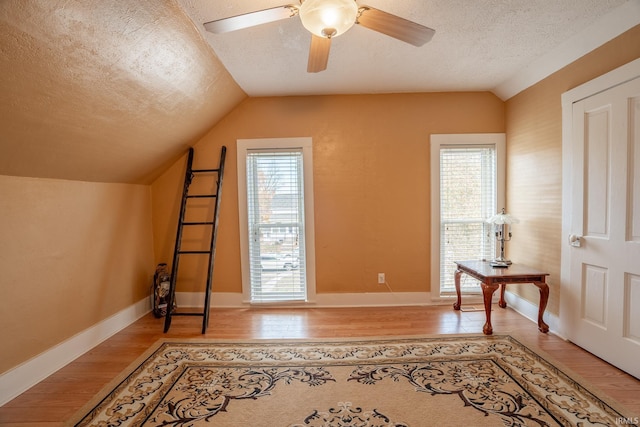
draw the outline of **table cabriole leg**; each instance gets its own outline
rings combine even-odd
[[[495,284],[482,282],[481,286],[483,293],[484,305],[486,318],[486,322],[483,328],[483,333],[486,335],[491,335],[493,331],[491,323],[491,305],[493,293],[498,289],[499,285]]]
[[[499,307],[504,308],[508,307],[504,297],[505,295],[506,283],[502,283],[501,285],[500,283],[500,294]]]
[[[463,272],[459,269],[455,271],[454,276],[454,280],[457,297],[456,301],[453,305],[454,310],[460,310],[461,304],[460,278],[462,273]]]
[[[539,288],[540,293],[540,297],[538,319],[538,328],[540,332],[547,333],[549,330],[549,326],[545,323],[543,319],[543,315],[547,305],[548,301],[549,293],[549,289],[548,285],[544,282],[533,282],[535,286]]]

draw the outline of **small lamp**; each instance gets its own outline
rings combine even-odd
[[[512,235],[511,230],[511,224],[517,223],[520,221],[511,215],[505,213],[505,209],[503,208],[501,213],[492,216],[485,222],[492,224],[496,238],[500,243],[500,256],[490,262],[491,267],[503,268],[507,268],[512,262],[504,257],[504,242],[511,240]]]
[[[299,13],[303,26],[314,35],[326,38],[331,38],[339,35],[345,32],[352,27],[355,23],[358,12],[358,7],[354,0],[304,0],[300,6]]]

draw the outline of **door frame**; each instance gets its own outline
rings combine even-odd
[[[570,234],[582,235],[582,230],[574,230],[571,221],[573,210],[572,196],[574,189],[574,184],[571,179],[574,167],[572,154],[573,124],[573,104],[594,95],[619,85],[623,84],[640,76],[640,58],[639,58],[566,92],[561,95],[562,109],[562,218],[560,289],[560,322],[558,334],[564,338],[570,340],[572,336],[572,321],[571,312],[577,308],[572,306],[570,298],[571,277],[570,252],[572,248],[569,241]]]

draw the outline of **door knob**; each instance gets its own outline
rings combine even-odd
[[[574,235],[576,234],[571,234],[569,237],[569,242],[571,246],[576,247],[581,247],[582,245],[582,236]]]

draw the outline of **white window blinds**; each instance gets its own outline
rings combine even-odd
[[[306,274],[303,154],[301,149],[271,149],[267,150],[248,150],[246,157],[247,201],[249,252],[250,298],[251,302],[305,301],[307,297]]]
[[[455,267],[454,261],[485,259],[492,259],[495,253],[495,241],[485,220],[497,211],[496,200],[497,182],[495,145],[445,146],[440,147],[440,294],[455,293],[454,277]],[[461,287],[477,288],[477,281],[466,280],[461,283]]]

